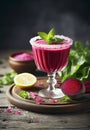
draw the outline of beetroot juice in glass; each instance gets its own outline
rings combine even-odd
[[[68,63],[68,59],[70,50],[70,48],[73,42],[72,39],[69,38],[62,35],[56,35],[54,36],[62,39],[64,39],[62,43],[54,44],[54,43],[49,45],[45,42],[47,41],[41,39],[40,36],[37,36],[31,39],[30,42],[31,43],[34,56],[34,58],[36,65],[40,70],[48,73],[48,78],[47,83],[50,85],[45,89],[43,89],[39,91],[38,95],[42,97],[49,98],[60,98],[64,96],[64,95],[60,88],[56,88],[55,85],[57,82],[57,80],[55,78],[56,72],[61,70],[65,68]]]

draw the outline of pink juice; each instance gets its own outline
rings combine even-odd
[[[35,60],[35,62],[37,66],[40,70],[48,73],[57,72],[58,70],[62,70],[67,64],[68,62],[68,58],[70,49],[71,41],[72,43],[71,39],[69,39],[63,36],[62,37],[67,39],[62,42],[63,43],[57,44],[47,45],[45,41],[40,39],[39,39],[34,42],[33,41],[32,47]]]

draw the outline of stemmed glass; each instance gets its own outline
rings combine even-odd
[[[40,96],[46,98],[52,98],[54,99],[63,97],[64,95],[60,88],[55,87],[55,86],[57,82],[56,78],[55,77],[57,72],[60,71],[66,67],[68,63],[68,59],[70,50],[70,48],[73,42],[72,39],[69,38],[62,35],[55,35],[55,37],[60,38],[65,40],[62,43],[58,44],[49,44],[51,45],[46,44],[46,42],[39,37],[41,36],[37,36],[30,39],[30,44],[32,45],[33,55],[34,53],[34,58],[37,68],[44,72],[47,72],[48,74],[48,80],[47,78],[48,87],[39,91],[38,94]]]

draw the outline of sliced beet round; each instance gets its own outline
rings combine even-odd
[[[85,92],[85,87],[83,83],[79,80],[74,78],[71,78],[66,80],[62,83],[61,88],[62,90],[64,94],[65,94],[72,97],[75,96],[80,95]]]

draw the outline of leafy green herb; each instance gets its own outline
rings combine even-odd
[[[61,39],[56,37],[55,36],[56,33],[54,28],[52,28],[48,33],[48,34],[44,32],[38,32],[38,34],[41,38],[45,40],[47,44],[54,44],[52,43],[56,44],[60,43],[65,39]]]
[[[61,72],[59,72],[59,74],[61,78],[62,82],[68,78],[77,78],[82,81],[85,81],[90,80],[90,43],[89,41],[85,43],[85,44],[78,41],[76,41],[74,45],[75,49],[71,49],[70,52],[69,61],[67,67]]]
[[[72,102],[73,100],[69,97],[65,95],[64,97],[59,100],[62,102]]]
[[[19,96],[25,99],[28,99],[30,95],[29,96],[29,92],[23,91],[22,90],[19,94]]]
[[[5,73],[1,79],[0,80],[0,87],[3,87],[3,85],[9,85],[13,83],[14,83],[14,78],[17,73],[14,71],[6,73]]]

